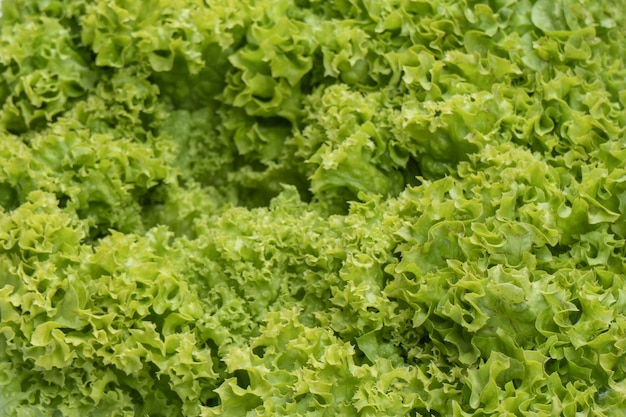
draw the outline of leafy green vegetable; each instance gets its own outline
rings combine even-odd
[[[626,141],[626,1],[462,0],[311,0],[245,1],[15,0],[1,4],[0,32],[0,408],[7,417],[410,416],[624,416],[626,410]]]

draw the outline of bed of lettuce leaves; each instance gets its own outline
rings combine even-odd
[[[623,416],[626,412],[626,2],[622,0],[144,0],[4,0],[0,24],[0,404],[6,417],[415,416]]]

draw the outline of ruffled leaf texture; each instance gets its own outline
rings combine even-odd
[[[413,416],[622,416],[626,414],[626,50],[624,1],[340,0],[216,1],[186,0],[18,0],[2,2],[0,45],[0,410],[6,417]]]

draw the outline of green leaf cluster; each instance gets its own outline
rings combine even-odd
[[[0,408],[7,417],[413,416],[623,416],[626,412],[626,24],[625,0],[487,0],[235,0],[4,0],[0,20]]]

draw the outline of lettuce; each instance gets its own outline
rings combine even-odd
[[[69,416],[168,417],[251,416],[622,416],[626,411],[626,216],[626,1],[340,0],[217,1],[17,0],[1,4],[0,29],[0,406],[7,417]]]

